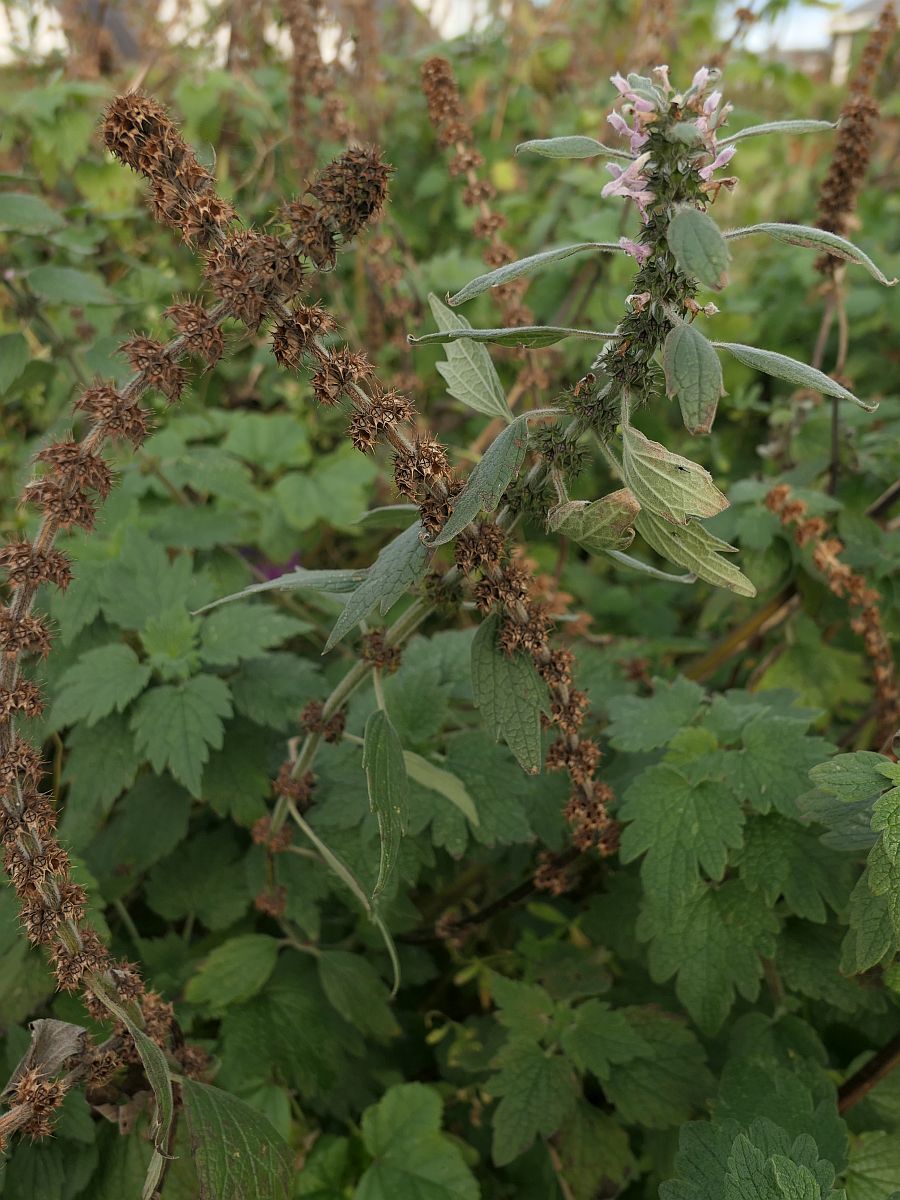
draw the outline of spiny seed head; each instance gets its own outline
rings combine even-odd
[[[308,190],[319,201],[323,215],[336,226],[345,240],[350,240],[380,213],[386,198],[388,179],[393,169],[383,162],[377,148],[351,147],[317,173]]]
[[[230,312],[250,328],[256,329],[269,310],[283,299],[293,297],[303,287],[303,267],[295,252],[281,239],[251,230],[243,230],[229,235],[207,256],[204,274],[216,295],[229,306]]]
[[[0,720],[7,720],[13,716],[21,716],[27,719],[40,716],[44,707],[43,699],[39,688],[34,682],[24,679],[20,679],[11,687],[0,687]]]
[[[184,203],[180,217],[183,240],[190,244],[205,248],[215,242],[236,216],[233,206],[211,189],[192,196]]]
[[[35,456],[35,461],[49,465],[56,476],[65,482],[67,486],[77,486],[92,490],[105,499],[111,490],[112,482],[112,474],[108,466],[99,455],[88,450],[80,443],[72,440],[64,440],[46,447]]]
[[[375,629],[365,634],[361,640],[361,657],[375,668],[379,669],[388,674],[392,674],[398,670],[401,664],[402,656],[399,647],[388,644],[384,629]]]
[[[277,322],[272,328],[272,350],[277,362],[283,367],[298,369],[302,362],[303,355],[313,350],[317,339],[325,336],[336,328],[336,321],[320,304],[309,306],[299,306],[287,317]]]
[[[292,763],[286,762],[281,766],[277,779],[272,782],[273,794],[293,800],[302,812],[309,804],[315,784],[314,775],[309,771],[297,779],[292,776]]]
[[[67,587],[71,579],[71,570],[68,559],[62,552],[52,549],[39,549],[26,540],[10,543],[0,548],[0,567],[6,570],[9,581],[13,586],[33,588],[49,583],[63,590]]]
[[[205,360],[209,367],[215,366],[224,352],[224,339],[220,328],[213,317],[199,302],[183,301],[173,304],[163,311],[163,316],[172,322],[184,340],[186,351]]]
[[[66,991],[77,991],[86,975],[101,973],[108,964],[108,954],[95,930],[85,926],[81,931],[81,947],[73,951],[61,942],[56,943],[51,951],[50,958],[56,972],[57,982],[60,989]]]
[[[169,353],[167,347],[159,341],[140,335],[136,335],[119,346],[120,352],[127,357],[133,369],[141,373],[147,386],[160,391],[171,404],[179,399],[186,382],[186,372]]]
[[[371,375],[371,367],[364,354],[351,351],[347,346],[337,350],[320,352],[320,366],[313,375],[311,381],[315,396],[319,403],[328,406],[336,405],[343,395],[353,395],[352,386],[361,382]]]
[[[296,198],[282,207],[282,217],[288,226],[299,252],[310,260],[318,271],[330,270],[335,266],[337,250],[335,236],[326,217],[319,209]]]
[[[25,501],[41,509],[47,518],[63,529],[78,527],[90,530],[93,526],[97,508],[80,487],[70,487],[54,478],[48,476],[29,483],[24,490],[23,497]]]
[[[16,658],[23,654],[34,654],[44,659],[48,655],[51,643],[50,633],[44,620],[37,616],[27,613],[19,615],[11,608],[0,607],[0,653],[9,658]]]
[[[130,440],[136,447],[145,439],[149,430],[149,413],[135,400],[119,392],[112,386],[99,383],[86,389],[75,402],[75,409],[86,413],[94,422],[103,438],[115,440]]]
[[[0,755],[0,794],[7,794],[9,789],[18,781],[34,786],[39,782],[45,769],[39,751],[32,745],[20,739],[16,739],[10,748]]]

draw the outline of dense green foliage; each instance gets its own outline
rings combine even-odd
[[[45,750],[60,833],[102,939],[174,1007],[183,1036],[211,1056],[201,1078],[174,1077],[174,1154],[162,1195],[250,1200],[601,1200],[889,1200],[900,1193],[900,1070],[865,1088],[863,1066],[897,1037],[900,1009],[900,775],[866,649],[821,538],[841,538],[840,563],[864,577],[888,638],[900,631],[900,504],[876,506],[900,475],[900,392],[896,387],[899,264],[896,100],[887,96],[852,240],[866,255],[840,269],[850,348],[837,382],[809,369],[831,278],[814,270],[819,241],[784,230],[812,226],[835,135],[831,129],[743,138],[731,166],[741,185],[709,201],[679,133],[653,131],[652,188],[672,202],[647,223],[648,262],[595,248],[643,234],[635,208],[602,196],[604,161],[571,144],[515,156],[516,144],[571,135],[615,141],[604,120],[616,94],[606,77],[628,69],[629,14],[613,3],[546,27],[535,10],[450,45],[383,54],[369,96],[339,73],[351,116],[372,129],[394,171],[385,216],[309,285],[386,382],[411,391],[426,428],[448,445],[463,489],[442,532],[426,545],[415,507],[392,488],[389,454],[360,455],[347,439],[347,409],[316,404],[308,373],[278,367],[267,334],[227,320],[222,362],[194,375],[177,409],[155,398],[155,430],[136,453],[113,449],[117,482],[92,529],[62,536],[74,581],[40,600],[55,633],[51,655],[33,669],[49,704],[21,729]],[[144,181],[102,150],[97,118],[127,79],[77,80],[61,69],[17,64],[4,69],[0,238],[5,267],[0,323],[0,492],[5,536],[34,535],[36,515],[18,503],[36,452],[70,430],[76,389],[96,376],[123,382],[132,374],[116,347],[133,329],[171,337],[161,315],[174,298],[203,291],[202,258],[147,214]],[[599,741],[618,850],[573,847],[565,772],[546,770],[552,700],[530,656],[502,652],[502,615],[483,616],[454,578],[437,593],[429,572],[453,565],[453,540],[482,513],[507,512],[590,705],[583,732]],[[140,1196],[154,1147],[167,1149],[172,1060],[136,1027],[140,1060],[104,1087],[69,1092],[49,1140],[11,1139],[0,1181],[3,1200],[100,1200]],[[226,71],[184,47],[147,76],[246,223],[263,227],[299,188],[288,131],[289,66],[274,53]],[[535,334],[528,354],[454,332],[505,327],[460,182],[449,175],[411,65],[438,51],[453,61],[517,259],[568,246],[521,271],[535,324],[589,335]],[[44,954],[23,937],[12,887],[0,892],[0,1056],[8,1079],[30,1044],[29,1021],[50,1016],[105,1036],[78,992],[60,992]],[[802,73],[734,48],[721,84],[735,109],[722,133],[792,118],[833,122],[844,97]],[[316,745],[312,799],[293,810],[291,847],[271,855],[252,830],[269,813],[289,816],[271,783],[304,736],[298,714],[352,677],[344,730]],[[711,5],[688,8],[669,75],[679,88],[717,48]],[[360,669],[360,634],[387,625],[402,646],[396,671]],[[765,497],[779,483],[823,526],[805,545]],[[516,387],[524,362],[548,373],[542,386]],[[536,454],[555,469],[528,490]],[[327,138],[315,147],[321,165],[342,148]],[[763,223],[762,233],[723,240],[720,233]],[[838,354],[836,325],[821,370]]]

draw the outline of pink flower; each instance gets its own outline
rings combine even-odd
[[[701,94],[705,89],[709,81],[710,73],[709,68],[702,67],[694,75],[691,86],[691,91],[695,90]]]
[[[640,267],[650,257],[652,252],[650,248],[642,245],[626,237],[622,237],[619,241],[619,245],[624,251],[632,256]]]
[[[604,186],[601,192],[601,197],[620,196],[634,200],[643,217],[647,206],[654,198],[654,193],[647,188],[648,181],[642,172],[650,158],[649,152],[641,155],[625,168],[613,163],[606,164],[607,170],[615,177]]]
[[[706,181],[710,180],[714,172],[728,163],[734,155],[736,151],[736,146],[730,145],[719,151],[712,163],[707,166],[700,169],[699,173],[700,177]]]

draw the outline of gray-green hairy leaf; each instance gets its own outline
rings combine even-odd
[[[520,470],[527,450],[528,438],[527,422],[529,414],[523,414],[499,434],[473,469],[463,489],[454,501],[451,514],[444,527],[431,543],[434,547],[443,545],[459,534],[481,511],[492,512],[497,507],[504,492]]]
[[[671,329],[663,344],[662,358],[668,396],[678,398],[685,427],[692,434],[708,433],[712,428],[719,398],[725,394],[720,361],[711,342],[693,325],[679,324]]]
[[[684,274],[717,291],[725,287],[728,280],[727,271],[730,260],[728,247],[715,221],[704,212],[692,206],[683,206],[678,209],[670,222],[667,233],[667,241],[680,269]]]
[[[790,383],[797,387],[807,388],[822,394],[852,401],[865,411],[872,412],[878,408],[878,402],[864,401],[822,372],[806,364],[782,354],[736,343],[714,342],[715,347],[726,350],[747,366]]]
[[[572,501],[559,505],[548,513],[548,523],[550,530],[571,538],[587,549],[600,552],[625,549],[630,545],[634,537],[633,521],[640,510],[640,504],[626,487],[592,502],[582,501]]]
[[[475,802],[461,780],[454,774],[434,764],[420,755],[410,751],[405,751],[404,756],[408,776],[422,786],[442,795],[458,808],[474,826],[478,826],[479,820]]]
[[[850,241],[831,232],[812,227],[791,224],[766,222],[726,232],[723,236],[728,240],[735,240],[759,233],[764,233],[778,241],[826,252],[834,257],[862,266],[878,281],[887,286],[893,286],[898,282],[896,278],[889,279],[867,255]]]
[[[684,524],[692,517],[711,517],[728,507],[728,500],[715,485],[709,472],[699,465],[668,450],[660,444],[650,440],[634,427],[628,426],[623,431],[623,466],[626,483],[642,507],[674,523]]]
[[[608,146],[590,137],[579,135],[571,135],[545,139],[534,139],[518,144],[515,151],[517,155],[526,152],[550,158],[567,159],[581,159],[602,156],[630,160],[635,156],[625,151]]]
[[[339,594],[353,591],[364,581],[368,573],[368,569],[342,569],[308,570],[300,568],[280,576],[275,579],[251,585],[238,592],[230,594],[195,610],[194,615],[199,615],[224,604],[243,599],[248,596],[264,592],[286,590],[313,590]]]
[[[544,251],[502,266],[495,270],[476,277],[458,292],[449,298],[449,304],[455,307],[492,288],[498,287],[519,278],[540,272],[546,266],[587,250],[620,251],[618,243],[584,242]]]
[[[664,558],[686,568],[699,578],[716,586],[725,588],[743,596],[751,597],[756,595],[756,588],[734,564],[721,557],[725,553],[736,553],[736,549],[707,531],[699,522],[691,521],[683,525],[674,525],[645,509],[636,517],[635,526],[646,542]]]
[[[500,618],[493,616],[481,623],[473,641],[471,655],[474,698],[485,725],[495,739],[504,740],[526,773],[535,774],[540,770],[542,758],[540,716],[549,712],[547,689],[529,657],[521,652],[509,656],[496,644]]]
[[[400,844],[406,825],[408,798],[408,781],[402,743],[387,714],[379,708],[368,719],[364,732],[363,766],[366,774],[370,806],[377,819],[381,842],[379,869],[372,895],[373,901],[382,893],[396,865]]]
[[[818,120],[797,119],[784,121],[766,123],[748,127],[723,138],[718,138],[718,148],[751,137],[773,133],[792,134],[798,134],[829,131],[837,128],[837,123]]]
[[[325,653],[336,644],[357,624],[364,619],[377,607],[383,615],[420,580],[426,569],[431,550],[420,540],[421,522],[416,522],[383,548],[361,584],[350,596],[330,635],[325,647]]]
[[[483,346],[465,336],[471,326],[465,318],[447,308],[434,294],[429,294],[429,302],[439,330],[461,333],[460,339],[447,343],[447,360],[437,364],[437,369],[446,382],[450,395],[469,407],[486,415],[511,420],[511,415],[503,388],[488,352]]]
[[[26,341],[21,333],[10,333],[0,337],[0,394],[4,394],[23,372],[30,359],[30,352]]]
[[[614,332],[551,326],[517,326],[512,327],[484,329],[446,330],[420,336],[409,335],[407,341],[413,345],[440,344],[449,343],[463,339],[480,342],[488,342],[499,345],[530,348],[549,346],[571,336],[597,341],[606,341],[616,336]]]

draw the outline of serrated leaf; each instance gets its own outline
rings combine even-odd
[[[561,1175],[567,1183],[573,1200],[594,1200],[611,1183],[621,1186],[633,1175],[637,1173],[637,1164],[630,1147],[628,1133],[612,1114],[601,1112],[586,1102],[579,1102],[575,1111],[557,1136],[556,1142],[561,1164]]]
[[[630,160],[635,156],[625,151],[607,146],[593,138],[580,135],[571,135],[544,139],[534,139],[518,144],[515,151],[516,155],[525,152],[534,153],[544,157],[562,159],[581,159],[599,156],[603,156]]]
[[[61,677],[58,694],[51,713],[51,722],[56,728],[83,719],[89,726],[115,711],[121,712],[142,692],[150,678],[150,667],[140,662],[132,649],[120,642],[87,651]]]
[[[504,429],[491,444],[471,472],[464,488],[454,500],[450,516],[443,528],[429,544],[436,547],[450,541],[476,518],[481,511],[491,512],[496,509],[505,490],[516,477],[524,461],[528,444],[528,414],[523,414]]]
[[[871,1130],[862,1133],[853,1139],[846,1175],[847,1200],[893,1200],[900,1175],[900,1142],[895,1131]]]
[[[890,280],[865,253],[848,240],[834,233],[813,227],[782,223],[766,222],[726,232],[723,236],[728,240],[736,240],[757,233],[764,233],[778,241],[819,250],[839,259],[863,266],[877,281],[887,286],[893,286],[898,282],[896,278]]]
[[[260,934],[244,934],[227,940],[211,951],[188,982],[185,991],[186,998],[193,1003],[205,1007],[214,1015],[223,1013],[230,1005],[244,1002],[261,990],[274,970],[281,944],[276,938]]]
[[[827,121],[799,119],[765,123],[748,127],[722,138],[717,139],[719,147],[750,137],[773,133],[798,134],[829,131],[837,128],[837,123]]]
[[[888,898],[884,895],[875,895],[869,886],[868,871],[864,871],[851,894],[847,917],[848,927],[842,949],[841,970],[848,974],[857,974],[870,969],[879,963],[893,950],[895,943],[895,932]]]
[[[376,607],[383,616],[395,603],[415,586],[425,573],[431,552],[430,546],[424,544],[420,538],[421,522],[417,522],[382,549],[363,581],[349,597],[326,643],[323,653],[329,652],[358,622],[366,619]]]
[[[789,820],[775,813],[751,819],[745,831],[744,846],[735,856],[741,879],[751,891],[759,891],[771,907],[781,895],[791,912],[812,922],[823,922],[827,919],[826,903],[836,912],[842,911],[848,899],[847,871],[844,857],[822,845],[815,834],[796,821]]]
[[[626,1063],[651,1053],[650,1045],[633,1027],[623,1013],[612,1009],[604,1002],[592,999],[579,1006],[575,1011],[573,1024],[562,1033],[561,1042],[564,1051],[580,1070],[589,1070],[601,1080],[608,1078],[611,1065]]]
[[[656,749],[665,745],[682,729],[690,724],[698,713],[703,702],[704,692],[701,686],[682,675],[670,682],[659,679],[654,680],[654,694],[650,697],[618,696],[610,707],[611,720],[606,730],[606,736],[615,748],[632,753]]]
[[[454,307],[460,305],[490,289],[504,285],[514,280],[540,272],[547,266],[576,254],[591,250],[614,252],[621,251],[621,247],[616,243],[594,242],[583,242],[544,251],[504,265],[492,271],[476,277],[458,292],[449,298],[448,303]]]
[[[633,523],[641,505],[626,487],[592,502],[582,501],[571,501],[558,505],[548,513],[548,528],[552,531],[571,538],[589,550],[600,552],[627,548],[634,539]]]
[[[466,319],[450,310],[433,294],[429,294],[429,301],[435,321],[440,331],[454,331],[460,334],[459,338],[448,343],[446,362],[437,363],[437,369],[446,382],[450,395],[468,407],[492,417],[499,417],[508,421],[512,419],[504,390],[487,350],[477,342],[467,338],[465,333],[472,328]]]
[[[369,569],[354,569],[314,570],[298,569],[273,579],[252,585],[214,601],[194,611],[194,615],[201,615],[224,604],[242,600],[249,596],[276,590],[303,590],[322,591],[335,594],[342,594],[354,591],[365,580]]]
[[[288,1200],[292,1193],[294,1171],[291,1151],[267,1119],[256,1109],[222,1089],[185,1078],[180,1085],[191,1141],[192,1155],[200,1185],[199,1200]]]
[[[267,605],[238,604],[218,610],[202,623],[200,643],[200,656],[204,662],[216,666],[232,666],[245,659],[257,657],[299,633],[307,631],[312,627],[307,623]]]
[[[0,336],[0,395],[5,394],[23,372],[30,359],[30,354],[26,340],[21,333],[13,333]]]
[[[514,1039],[540,1041],[553,1033],[557,1005],[545,988],[538,984],[508,978],[493,971],[490,976],[490,993],[498,1008],[496,1016],[499,1023],[509,1030]]]
[[[738,567],[721,557],[721,553],[737,553],[736,549],[707,531],[699,522],[691,521],[684,525],[673,525],[653,513],[643,510],[635,520],[636,529],[648,544],[664,558],[689,570],[699,578],[716,586],[725,588],[745,597],[756,596],[756,588]]]
[[[605,342],[617,335],[612,332],[567,327],[547,326],[522,326],[481,329],[467,328],[463,330],[453,329],[417,336],[409,335],[407,340],[412,345],[420,345],[452,343],[463,339],[475,342],[486,342],[507,346],[530,348],[549,346],[571,336],[579,337],[584,339]]]
[[[686,525],[691,517],[711,517],[728,507],[728,500],[715,485],[709,472],[699,465],[668,450],[659,443],[652,441],[632,426],[623,428],[623,468],[626,482],[643,509],[657,515],[674,524]]]
[[[728,782],[740,799],[749,803],[759,812],[766,813],[773,808],[787,817],[797,817],[796,799],[805,791],[805,781],[811,766],[830,752],[831,746],[826,740],[807,734],[808,718],[787,718],[763,711],[748,722],[741,733],[742,749],[733,759],[729,768]]]
[[[492,1158],[497,1167],[505,1166],[527,1150],[537,1135],[549,1137],[559,1129],[574,1106],[576,1092],[572,1070],[564,1057],[546,1054],[535,1042],[515,1040],[507,1043],[498,1058],[500,1072],[489,1081],[489,1090],[502,1098],[493,1116]]]
[[[479,819],[475,803],[462,781],[455,775],[413,752],[405,751],[404,758],[408,776],[422,786],[442,795],[458,808],[474,827],[479,825]]]
[[[890,761],[884,756],[871,751],[858,751],[853,753],[839,754],[811,768],[809,772],[810,779],[822,790],[839,797],[846,804],[871,801],[883,792],[887,785],[880,768]]]
[[[74,268],[43,265],[31,269],[27,275],[28,284],[36,294],[51,303],[78,307],[96,305],[110,305],[118,303],[118,299],[96,275]]]
[[[721,364],[712,344],[694,325],[682,324],[673,326],[663,344],[662,359],[668,396],[678,398],[685,427],[693,435],[710,432],[715,418],[718,401],[725,393]]]
[[[46,233],[62,228],[65,222],[62,216],[39,197],[24,192],[2,192],[0,196],[0,231],[12,231],[27,235]]]
[[[391,1009],[389,990],[366,957],[341,950],[325,950],[320,953],[316,961],[320,981],[323,991],[340,1015],[352,1025],[380,1040],[388,1040],[400,1031]]]
[[[378,876],[372,894],[373,900],[381,894],[395,867],[407,820],[408,784],[402,744],[387,714],[382,709],[376,709],[366,721],[362,762],[366,775],[370,806],[378,822],[381,849]]]
[[[889,790],[874,803],[871,826],[873,831],[881,833],[881,845],[887,858],[894,867],[900,866],[900,787]]]
[[[730,259],[728,247],[715,221],[706,213],[692,206],[682,206],[677,209],[669,224],[666,236],[669,247],[682,273],[717,291],[725,287],[728,280],[727,272]]]
[[[496,644],[500,618],[493,616],[482,622],[472,642],[472,678],[475,704],[489,733],[497,740],[504,740],[524,770],[531,775],[540,771],[542,757],[540,716],[549,712],[547,689],[537,672],[531,659],[521,651],[509,656]]]
[[[200,797],[202,769],[208,759],[210,748],[221,749],[223,738],[222,718],[232,715],[231,693],[223,680],[205,673],[194,677],[181,684],[157,686],[146,692],[137,705],[130,724],[135,736],[137,750],[149,760],[154,770],[159,773],[165,768],[195,796]]]
[[[850,400],[867,412],[875,412],[879,406],[877,402],[864,401],[822,372],[806,364],[779,353],[745,345],[725,342],[713,342],[714,347],[726,350],[741,362],[753,369],[788,382],[799,388],[805,388],[833,397]]]

